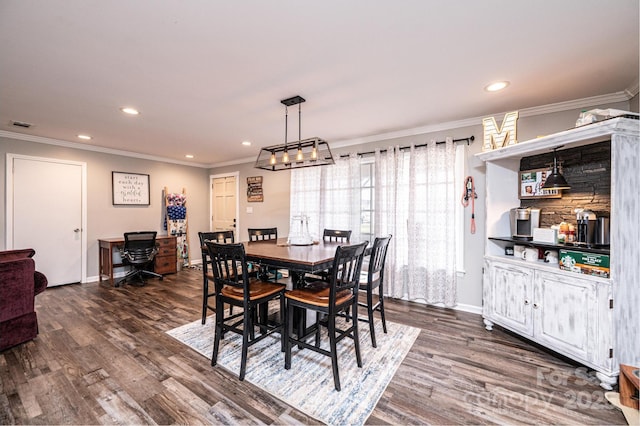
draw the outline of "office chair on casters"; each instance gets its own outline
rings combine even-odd
[[[128,232],[124,234],[124,245],[121,251],[122,260],[124,265],[131,265],[133,268],[127,275],[117,282],[115,286],[117,287],[122,283],[133,277],[138,277],[142,285],[146,284],[143,277],[146,274],[163,280],[163,276],[154,272],[145,269],[154,262],[155,256],[158,251],[156,244],[157,231],[141,231],[139,232]]]

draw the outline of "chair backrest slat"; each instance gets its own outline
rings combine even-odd
[[[359,244],[347,246],[340,246],[336,249],[336,253],[333,264],[330,282],[330,308],[335,305],[336,296],[344,290],[350,290],[357,297],[357,288],[359,284],[360,275],[365,251],[368,244],[368,240]]]
[[[223,243],[234,243],[234,232],[231,230],[226,230],[224,231],[198,232],[200,242],[203,247],[206,240]]]
[[[277,226],[272,228],[248,228],[249,240],[252,241],[273,240],[277,240],[278,236],[277,231]]]
[[[219,294],[224,286],[231,286],[243,289],[245,296],[249,294],[248,283],[249,285],[248,273],[245,251],[243,243],[222,244],[210,241],[205,241],[209,256],[211,260],[216,291]]]
[[[367,278],[369,285],[373,285],[373,287],[377,287],[384,277],[384,267],[389,244],[392,237],[392,235],[388,235],[387,237],[377,237],[374,241],[369,261],[368,274],[368,278]]]
[[[350,243],[350,239],[352,231],[350,230],[342,230],[324,229],[323,234],[323,240],[331,242]]]

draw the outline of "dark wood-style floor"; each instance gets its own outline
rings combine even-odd
[[[144,287],[111,288],[105,282],[49,288],[35,300],[41,332],[35,340],[0,353],[0,424],[308,424],[317,422],[219,367],[211,367],[208,360],[167,335],[165,331],[200,318],[200,271],[187,269],[160,281],[153,279]],[[397,301],[387,301],[387,320],[411,325],[422,330],[415,344],[397,372],[368,421],[373,424],[626,424],[623,415],[604,398],[604,391],[585,374],[585,370],[499,329],[487,332],[479,315]]]

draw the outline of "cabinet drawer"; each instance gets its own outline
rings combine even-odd
[[[156,256],[171,256],[176,255],[176,248],[174,245],[173,247],[169,246],[159,246],[158,248],[158,252]]]
[[[154,269],[155,273],[163,274],[176,273],[177,270],[175,251],[174,254],[169,256],[155,256]]]
[[[168,247],[176,248],[176,239],[177,238],[174,237],[170,238],[158,238],[156,241],[157,245],[161,248]]]

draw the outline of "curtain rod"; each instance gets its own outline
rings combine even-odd
[[[453,142],[466,142],[468,145],[476,139],[472,134],[470,137],[457,139],[453,139]],[[361,156],[375,154],[375,151],[368,151],[370,152],[359,153],[356,155]],[[418,148],[428,146],[428,142],[423,144],[416,145],[413,147]],[[398,149],[402,151],[412,148],[409,146],[402,146]],[[349,157],[350,154],[342,154],[339,158],[344,158]],[[436,141],[436,144],[442,144],[446,143],[446,141]],[[387,149],[383,149],[378,152],[383,153],[387,152]]]

